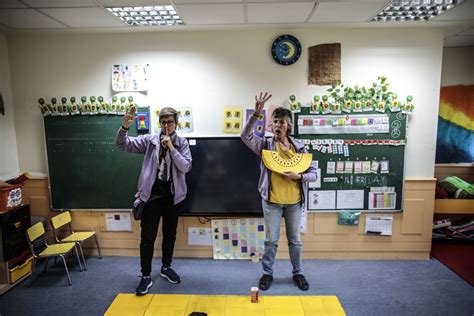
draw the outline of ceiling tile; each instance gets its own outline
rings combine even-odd
[[[296,0],[292,1],[286,0],[247,0],[248,3],[275,3],[282,2],[287,3],[292,2],[290,3],[305,2],[311,2],[313,3],[317,1],[313,0]]]
[[[206,4],[184,5],[175,5],[177,11],[182,18],[186,25],[214,25],[218,24],[222,25],[231,24],[244,24],[244,5],[243,4]]]
[[[56,7],[79,7],[98,6],[98,4],[93,0],[22,0],[22,2],[34,8],[43,8],[47,7],[51,8]]]
[[[373,16],[380,12],[390,1],[384,1],[382,2],[323,2],[319,3],[315,11],[308,22],[315,23],[335,23],[340,22],[344,23],[355,22],[364,22],[369,20]]]
[[[171,4],[170,0],[98,0],[99,3],[105,6],[111,7],[116,6],[145,6],[164,5],[169,5]]]
[[[468,29],[464,31],[460,32],[457,34],[455,35],[465,35],[465,36],[469,35],[474,36],[474,28],[469,28],[471,29]]]
[[[175,4],[213,4],[232,3],[244,3],[244,0],[173,0],[172,2]]]
[[[19,0],[4,0],[0,1],[0,8],[27,8],[27,6],[26,6],[18,1]]]
[[[464,20],[474,20],[474,1],[472,0],[470,1],[466,1],[463,3],[453,8],[433,19],[433,21],[441,21]]]
[[[265,23],[304,23],[312,11],[314,6],[314,2],[294,2],[292,3],[248,3],[247,9],[248,19],[248,23],[256,24]]]
[[[8,26],[15,29],[32,29],[55,28],[66,28],[66,26],[33,9],[7,9],[3,10],[0,10],[0,23]]]
[[[40,11],[67,25],[77,28],[84,27],[103,27],[128,26],[117,17],[116,17],[105,8],[98,7],[96,8],[64,8],[44,9],[40,9]]]
[[[446,47],[470,47],[474,46],[474,36],[454,36],[444,40],[443,46]]]

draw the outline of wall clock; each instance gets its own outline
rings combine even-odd
[[[297,38],[291,35],[281,35],[275,39],[272,45],[272,49],[271,49],[274,60],[278,63],[282,65],[289,65],[293,64],[298,60],[301,55],[301,51],[302,51],[300,42]]]

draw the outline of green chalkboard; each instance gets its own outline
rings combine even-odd
[[[66,209],[131,209],[133,197],[137,190],[137,183],[143,158],[143,154],[132,154],[120,151],[115,144],[116,134],[123,120],[123,116],[111,115],[77,115],[73,116],[48,116],[44,118],[45,137],[52,208],[57,210]],[[137,131],[132,124],[128,135],[137,136]]]
[[[311,114],[309,108],[302,108],[300,113],[295,113],[295,133],[298,138],[304,140],[313,156],[313,160],[317,160],[321,181],[319,187],[309,189],[308,209],[316,211],[337,211],[343,209],[353,209],[388,212],[402,210],[402,200],[404,177],[404,162],[406,138],[406,115],[400,112],[388,112],[382,113],[374,112],[330,114],[326,115]],[[364,172],[354,169],[357,161],[359,166],[365,161],[370,161],[372,167],[374,161],[380,163],[376,171]],[[332,172],[332,168],[328,168],[328,164],[344,166],[343,170]],[[366,124],[369,119],[377,120],[379,124]],[[346,162],[350,166],[352,161],[352,170],[345,168]],[[389,168],[382,170],[382,163]],[[335,203],[329,203],[335,196]],[[389,193],[390,189],[396,193]],[[334,122],[341,119],[340,123]],[[363,123],[363,119],[368,120]]]

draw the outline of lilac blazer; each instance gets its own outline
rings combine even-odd
[[[253,133],[253,129],[257,118],[251,115],[241,134],[242,141],[253,151],[259,156],[261,157],[261,153],[263,149],[275,151],[275,141],[274,137],[268,138],[258,136]],[[263,161],[261,161],[260,168],[260,177],[258,187],[258,189],[263,200],[269,201],[269,198],[271,187],[270,175],[271,171],[265,167]],[[313,182],[317,180],[317,174],[316,170],[312,165],[302,174],[302,178],[300,181],[300,189],[302,198],[301,203],[303,206],[305,201],[308,187],[308,182]],[[302,142],[290,136],[289,135],[289,140],[293,145],[297,153],[306,153],[308,152]]]
[[[138,190],[140,199],[145,202],[150,198],[152,187],[157,176],[158,165],[157,158],[161,149],[160,142],[160,138],[161,130],[154,134],[141,135],[137,137],[131,137],[126,134],[128,133],[120,128],[116,136],[115,143],[119,149],[127,152],[144,154],[144,158],[138,183]],[[175,205],[184,200],[187,192],[187,188],[185,174],[190,171],[192,164],[192,159],[188,141],[183,137],[177,136],[175,150],[171,151],[169,156],[171,161],[172,179],[172,185],[171,190],[174,196],[174,203]]]

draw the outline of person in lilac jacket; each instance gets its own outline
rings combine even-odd
[[[259,189],[262,199],[262,204],[265,226],[265,240],[264,254],[262,260],[263,274],[259,281],[259,288],[263,290],[269,289],[273,280],[273,265],[275,260],[280,234],[281,217],[285,218],[286,231],[292,268],[293,279],[298,288],[305,291],[309,289],[309,285],[303,273],[302,262],[302,245],[300,237],[300,228],[302,208],[305,202],[308,182],[316,181],[316,169],[311,166],[303,173],[288,171],[281,174],[270,171],[261,161]],[[271,95],[260,93],[260,97],[256,97],[255,112],[249,118],[241,134],[242,141],[260,157],[263,149],[277,151],[281,156],[289,158],[296,153],[307,153],[304,144],[290,136],[292,121],[292,115],[288,109],[281,107],[275,109],[272,114],[272,131],[274,136],[270,138],[260,137],[253,132],[254,126],[264,107],[265,102],[269,100]]]
[[[178,122],[178,113],[174,108],[166,107],[160,111],[159,118],[161,130],[154,134],[141,135],[137,137],[131,137],[126,134],[135,119],[135,106],[130,111],[126,113],[123,119],[123,123],[116,136],[116,144],[118,148],[127,152],[145,154],[139,178],[137,198],[134,203],[134,207],[142,209],[141,220],[141,232],[140,255],[142,278],[136,290],[137,295],[145,295],[153,284],[150,276],[151,272],[154,247],[160,220],[163,219],[162,228],[162,265],[160,276],[175,284],[180,283],[180,277],[171,267],[180,208],[186,196],[187,191],[185,175],[191,170],[192,159],[188,141],[183,137],[178,136],[175,130]]]

